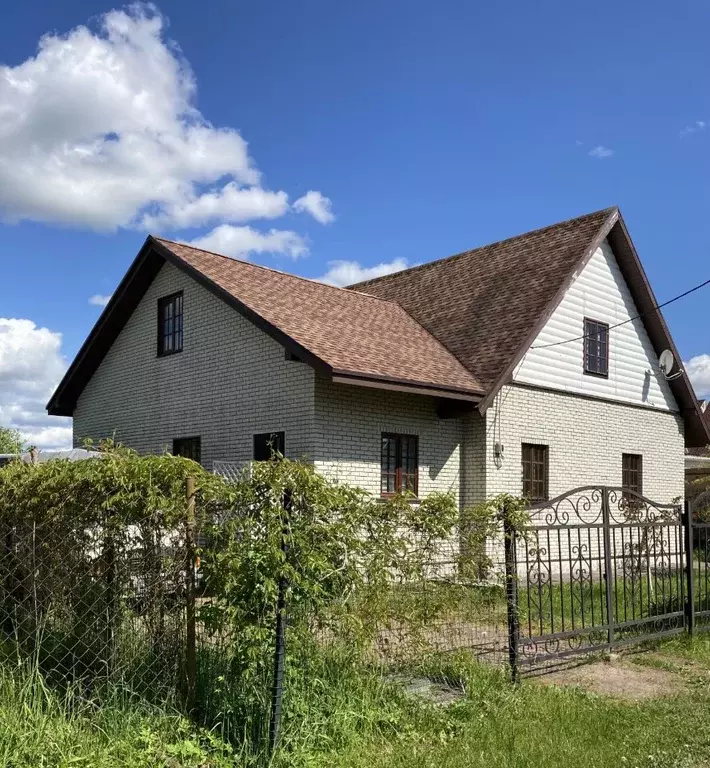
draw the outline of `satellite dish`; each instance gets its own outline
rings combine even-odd
[[[667,378],[668,378],[675,364],[675,359],[671,350],[667,349],[660,354],[658,363],[661,373]]]

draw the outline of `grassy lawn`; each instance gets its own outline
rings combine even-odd
[[[455,766],[548,767],[583,765],[598,768],[616,766],[652,766],[673,767],[710,766],[710,636],[690,640],[685,638],[669,642],[650,653],[630,655],[623,663],[637,668],[643,678],[644,666],[661,668],[677,677],[677,691],[671,696],[637,702],[619,700],[578,689],[546,686],[529,679],[515,690],[500,672],[474,664],[445,667],[430,672],[464,682],[467,693],[465,700],[447,708],[394,706],[390,698],[389,722],[361,735],[353,734],[330,751],[296,750],[284,764],[352,768],[398,767],[419,768]],[[358,700],[351,700],[351,710],[358,709]]]
[[[461,656],[418,672],[465,688],[463,700],[443,708],[404,695],[398,686],[363,670],[348,672],[334,664],[321,663],[292,682],[284,740],[285,749],[275,766],[366,768],[421,768],[497,766],[504,768],[650,766],[657,768],[710,766],[710,635],[694,639],[680,638],[644,653],[629,654],[621,663],[642,675],[660,670],[674,677],[674,695],[637,702],[620,700],[574,688],[559,688],[528,679],[515,689],[501,671],[476,664]],[[248,764],[220,741],[217,728],[211,732],[198,729],[179,716],[121,700],[98,709],[79,700],[63,702],[37,681],[0,670],[0,767],[5,768],[34,768],[38,766],[163,766],[167,768],[217,768]]]

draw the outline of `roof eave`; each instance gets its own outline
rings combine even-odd
[[[435,383],[381,376],[373,374],[366,374],[350,371],[334,370],[331,378],[334,383],[346,384],[393,391],[410,392],[410,393],[450,399],[455,399],[478,403],[481,399],[484,393],[470,389],[446,385],[440,386]]]
[[[225,302],[291,352],[312,367],[327,375],[332,374],[332,367],[304,347],[202,273],[178,257],[153,236],[148,236],[142,247],[47,404],[48,414],[56,416],[72,416],[79,396],[101,362],[164,263],[170,263],[188,275],[218,298]]]

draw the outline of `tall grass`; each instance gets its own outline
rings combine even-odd
[[[36,666],[24,664],[12,666],[7,661],[0,665],[0,768],[39,768],[46,766],[81,768],[114,768],[121,766],[140,768],[224,768],[235,765],[231,748],[207,732],[197,728],[176,711],[152,706],[129,699],[118,689],[110,696],[105,691],[100,707],[95,701],[85,698],[78,690],[70,688],[60,692],[48,686]]]

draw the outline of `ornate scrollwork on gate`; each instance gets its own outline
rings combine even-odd
[[[538,665],[552,659],[607,648],[636,636],[645,639],[683,626],[684,562],[682,511],[678,504],[658,504],[637,493],[619,487],[583,486],[551,500],[529,506],[529,522],[518,531],[518,559],[520,621],[517,647],[525,664]]]
[[[635,523],[644,525],[656,523],[661,524],[680,524],[682,513],[680,505],[676,504],[658,504],[633,491],[621,488],[608,488],[608,498],[610,521],[616,524],[631,524]]]
[[[587,486],[576,489],[554,499],[533,504],[529,508],[532,527],[566,526],[580,524],[593,524],[601,522],[603,513],[602,504],[602,489],[595,486]]]

